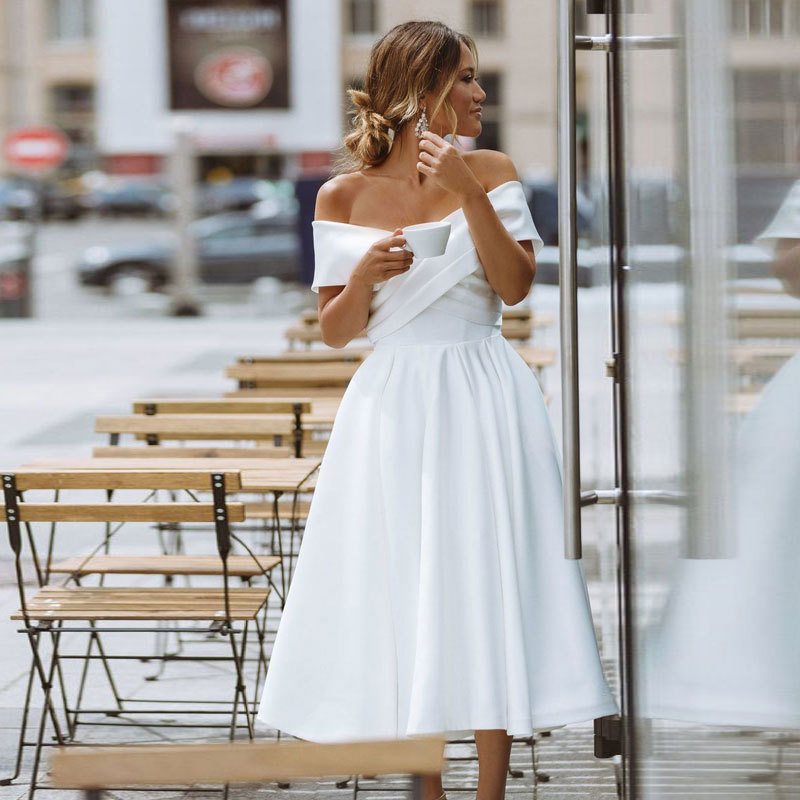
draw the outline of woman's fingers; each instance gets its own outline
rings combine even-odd
[[[395,261],[409,259],[410,261],[413,257],[413,253],[409,252],[409,250],[401,249],[387,252],[382,258],[386,261]]]
[[[387,250],[393,247],[400,247],[406,243],[405,237],[401,235],[397,235],[379,241],[375,244],[382,249]]]

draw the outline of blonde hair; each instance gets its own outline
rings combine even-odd
[[[380,164],[389,154],[394,135],[399,135],[405,125],[417,117],[420,111],[420,99],[424,93],[434,93],[434,102],[425,111],[431,121],[443,107],[455,138],[457,115],[446,98],[458,76],[462,42],[470,49],[477,64],[477,49],[473,39],[466,34],[457,32],[440,21],[407,21],[394,27],[381,37],[372,47],[366,72],[363,90],[348,88],[347,92],[355,108],[352,129],[344,138],[342,151],[333,168],[334,175]]]

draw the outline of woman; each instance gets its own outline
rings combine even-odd
[[[318,193],[314,228],[316,289],[323,337],[328,346],[342,347],[365,328],[374,346],[344,393],[321,467],[292,584],[276,638],[259,714],[260,722],[310,741],[335,741],[437,734],[453,737],[475,733],[480,767],[478,800],[503,797],[512,736],[610,714],[618,710],[602,673],[581,563],[563,558],[561,477],[557,449],[539,386],[528,367],[500,334],[502,300],[512,305],[527,297],[535,272],[535,253],[542,247],[512,161],[498,151],[461,152],[442,138],[446,132],[473,137],[481,133],[480,106],[486,95],[478,83],[474,41],[438,22],[414,21],[395,26],[373,46],[363,91],[349,92],[358,110],[354,129],[345,139],[351,166],[326,183]],[[448,220],[452,228],[444,256],[415,260],[402,248],[404,224]],[[443,797],[441,776],[425,783],[426,800]]]

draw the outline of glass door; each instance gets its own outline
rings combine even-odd
[[[560,0],[560,134],[563,415],[567,518],[565,557],[580,557],[582,534],[613,510],[616,525],[621,725],[602,719],[596,723],[598,756],[622,750],[621,795],[630,798],[733,796],[758,798],[800,796],[800,638],[798,573],[800,562],[800,232],[800,3],[790,0],[587,0],[586,31],[576,38],[572,2]],[[609,462],[600,470],[587,463],[587,406],[594,402],[596,363],[603,349],[585,328],[587,300],[577,288],[573,198],[580,184],[571,132],[579,111],[586,114],[590,143],[585,179],[598,213],[591,248],[595,269],[605,271],[609,330],[605,363],[610,411]]]

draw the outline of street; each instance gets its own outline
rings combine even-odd
[[[166,293],[148,293],[124,297],[113,297],[98,289],[83,287],[78,283],[74,267],[81,253],[88,247],[154,241],[170,237],[170,220],[125,218],[119,219],[90,216],[74,222],[53,221],[42,224],[37,237],[33,273],[33,315],[42,320],[66,320],[158,318],[169,314],[170,298]],[[263,286],[201,286],[199,293],[205,314],[214,316],[256,319],[278,313],[291,313],[316,303],[316,297],[304,287],[285,284],[274,294],[271,280]]]

